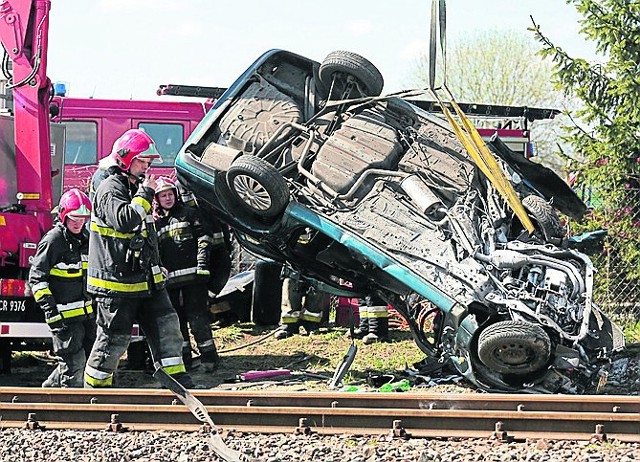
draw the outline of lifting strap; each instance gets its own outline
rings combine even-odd
[[[455,134],[479,169],[488,179],[513,211],[528,232],[533,234],[534,226],[516,192],[475,127],[456,102],[446,85],[446,0],[432,0],[429,55],[429,89],[441,107]],[[450,98],[450,103],[462,124],[457,121],[447,106],[437,95],[435,85],[438,44],[442,57],[443,80],[442,87]]]

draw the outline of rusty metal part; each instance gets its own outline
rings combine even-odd
[[[119,416],[118,414],[112,414],[111,416],[110,423],[107,425],[106,430],[113,432],[124,432],[128,430],[126,426],[125,428],[120,421]]]
[[[407,432],[405,428],[402,425],[402,421],[400,420],[394,420],[392,424],[392,428],[390,434],[391,438],[409,439],[411,438],[411,434]]]
[[[36,417],[36,413],[28,413],[27,420],[25,426],[26,429],[33,430],[44,430],[46,427],[40,425]]]
[[[193,392],[219,427],[251,432],[282,433],[312,429],[314,433],[327,434],[347,433],[389,435],[389,429],[403,430],[412,437],[495,437],[501,441],[506,436],[517,438],[590,440],[595,437],[640,443],[640,401],[634,396],[610,396],[471,394],[433,394],[411,393],[394,394],[325,392],[321,393],[256,391],[250,392],[205,390]],[[68,389],[2,388],[0,392],[0,414],[4,426],[24,426],[26,416],[37,411],[38,419],[50,428],[102,428],[116,412],[131,430],[157,429],[165,425],[173,429],[197,431],[200,423],[184,407],[171,404],[175,397],[166,390],[128,389],[91,390]]]
[[[510,442],[515,439],[507,433],[504,429],[504,424],[501,420],[495,423],[495,429],[490,439],[496,440],[502,442]]]
[[[308,435],[312,433],[312,430],[308,423],[308,420],[305,418],[301,418],[300,417],[298,426],[295,428],[294,433],[297,434],[301,434]]]

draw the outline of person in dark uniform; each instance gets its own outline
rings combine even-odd
[[[207,225],[197,207],[183,205],[177,183],[169,177],[160,177],[157,183],[155,200],[156,208],[156,227],[158,234],[161,261],[168,271],[167,289],[172,303],[178,314],[183,337],[182,352],[183,360],[188,368],[192,366],[192,352],[189,332],[189,328],[196,342],[200,355],[200,360],[205,370],[211,372],[218,366],[219,358],[212,334],[208,304],[208,294],[207,283],[210,277],[210,264],[211,252],[214,247],[225,245],[223,232],[214,233]]]
[[[50,231],[45,234],[40,241],[30,269],[29,280],[36,301],[44,312],[46,321],[52,333],[53,351],[58,358],[57,366],[43,383],[42,387],[82,387],[86,357],[90,351],[96,337],[96,324],[91,299],[86,290],[86,270],[89,236],[85,225],[91,214],[91,204],[87,195],[75,188],[63,194],[57,208],[59,220]]]
[[[155,177],[145,175],[153,160],[160,158],[153,140],[143,130],[131,129],[124,133],[115,143],[111,154],[118,168],[101,181],[95,193],[91,220],[87,286],[90,293],[94,296],[97,309],[97,337],[85,368],[84,381],[86,387],[112,387],[114,374],[120,358],[129,345],[134,319],[138,320],[148,342],[156,369],[161,368],[185,387],[193,387],[193,383],[185,368],[181,354],[182,339],[178,317],[169,299],[165,286],[166,277],[160,263],[158,244],[151,209],[156,186]]]

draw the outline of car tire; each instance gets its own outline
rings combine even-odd
[[[383,76],[380,72],[371,62],[359,55],[348,51],[334,51],[329,53],[322,63],[319,70],[319,76],[320,80],[325,87],[330,88],[334,74],[338,72],[353,76],[359,83],[367,96],[377,96],[381,94],[383,88],[384,82]]]
[[[522,201],[523,206],[526,208],[537,223],[544,237],[548,241],[555,239],[562,239],[566,233],[557,212],[549,203],[539,196],[533,195],[527,195]]]
[[[264,218],[274,218],[283,212],[289,201],[289,191],[288,186],[280,172],[273,166],[262,159],[248,155],[243,155],[233,162],[226,175],[227,184],[232,194],[238,203],[246,209],[254,214]]]
[[[482,331],[478,340],[478,355],[483,364],[490,369],[501,374],[523,375],[533,373],[545,367],[549,360],[551,349],[551,341],[547,333],[539,325],[518,321],[501,321],[489,326]]]

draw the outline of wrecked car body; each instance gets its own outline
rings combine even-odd
[[[625,347],[623,334],[592,301],[594,267],[586,256],[563,245],[564,230],[551,203],[566,215],[579,216],[585,212],[584,205],[557,175],[515,154],[496,138],[488,146],[536,226],[533,234],[526,230],[487,177],[483,175],[444,120],[398,97],[380,97],[384,80],[376,68],[364,58],[349,52],[333,52],[321,63],[281,50],[271,50],[259,58],[220,98],[183,147],[176,160],[177,176],[193,190],[201,206],[231,226],[241,245],[266,258],[281,262],[304,278],[316,282],[325,291],[354,296],[376,294],[394,306],[407,319],[416,343],[433,363],[450,366],[477,387],[488,391],[583,392],[612,353]],[[348,280],[350,288],[337,283]]]

